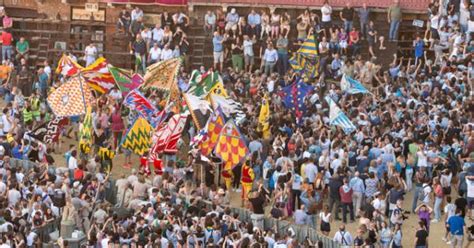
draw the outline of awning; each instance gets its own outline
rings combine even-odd
[[[101,0],[101,2],[119,4],[151,4],[160,5],[179,6],[183,6],[187,5],[187,0]]]

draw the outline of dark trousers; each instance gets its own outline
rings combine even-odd
[[[343,221],[345,224],[347,221],[347,212],[349,208],[350,216],[351,221],[354,221],[354,213],[353,204],[351,203],[342,203],[342,207]]]
[[[299,209],[299,204],[301,203],[299,198],[301,194],[301,190],[298,190],[292,189],[292,207],[293,211],[296,211],[296,209]]]
[[[339,220],[340,218],[339,216],[340,200],[339,198],[331,197],[329,199],[329,209],[335,217],[336,220]],[[334,208],[334,213],[333,210],[333,206]]]

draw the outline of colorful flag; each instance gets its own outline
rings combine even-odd
[[[86,113],[87,107],[91,105],[94,101],[92,94],[87,84],[83,83],[83,78],[77,76],[72,78],[71,78],[65,83],[51,93],[50,94],[47,99],[49,105],[55,115],[59,117],[64,117],[82,115]]]
[[[317,49],[317,45],[316,40],[314,35],[309,35],[305,40],[301,46],[298,50],[297,53],[303,55],[303,56],[311,59],[315,59],[318,55]]]
[[[187,93],[192,94],[199,97],[204,97],[208,95],[214,88],[219,81],[220,77],[218,73],[211,70],[210,70],[203,74],[201,74],[199,70],[194,70],[191,75],[191,77],[189,83],[189,87],[187,91]]]
[[[170,101],[178,101],[180,97],[180,94],[177,81],[177,77],[181,67],[181,58],[175,58],[163,61],[154,64],[148,67],[144,77],[144,81],[141,87],[146,88],[153,88],[165,91],[169,93],[169,97]]]
[[[356,130],[355,126],[339,107],[337,105],[331,97],[327,96],[326,95],[325,99],[329,105],[329,117],[330,125],[333,125],[341,127],[346,134],[349,134]]]
[[[258,127],[258,131],[262,132],[262,136],[265,140],[266,139],[270,138],[271,133],[270,132],[270,109],[269,100],[267,96],[265,95],[262,100],[262,103],[258,119],[259,123]]]
[[[348,93],[349,94],[359,94],[357,93],[365,94],[370,93],[360,82],[356,80],[345,74],[344,74],[341,79],[340,85],[342,90],[343,91]]]
[[[209,102],[191,94],[183,94],[188,110],[192,117],[195,125],[198,130],[203,128],[212,112],[212,109]]]
[[[283,103],[285,107],[291,109],[295,115],[298,123],[300,124],[302,118],[306,111],[305,97],[313,91],[313,86],[305,84],[302,79],[297,79],[297,81],[291,85],[287,86],[282,89],[281,94],[283,99]]]
[[[93,63],[87,67],[82,70],[81,74],[85,79],[91,88],[99,93],[104,94],[111,90],[115,85],[115,80],[111,73],[110,73],[106,59],[102,57],[100,57]]]
[[[224,168],[232,168],[238,164],[249,154],[249,150],[245,142],[233,120],[229,120],[225,125],[222,130],[217,142],[214,152],[224,163]]]
[[[132,77],[130,71],[125,70],[117,67],[115,67],[109,64],[108,66],[109,71],[114,79],[116,84],[121,92],[122,92],[122,96],[124,97],[132,90],[137,87],[131,87],[132,81]]]
[[[201,150],[201,154],[205,156],[209,156],[214,149],[217,143],[217,141],[225,123],[224,118],[222,114],[222,110],[219,108],[217,108],[210,117],[204,128],[193,138],[192,142],[192,146],[199,148]]]
[[[218,79],[218,80],[214,86],[211,90],[210,94],[219,95],[224,97],[228,97],[228,95],[224,85],[222,77],[219,74]]]
[[[65,54],[64,53],[58,63],[58,65],[56,69],[56,74],[61,74],[61,75],[70,77],[76,75],[84,68],[80,65],[70,57]]]
[[[186,121],[189,114],[185,113],[179,113],[181,114],[176,114],[171,117],[167,124],[161,127],[153,136],[153,145],[150,151],[150,155],[157,157],[160,153],[177,154],[177,145],[185,126],[186,126]]]
[[[295,54],[295,55],[290,58],[289,63],[292,68],[294,71],[300,73],[303,77],[303,75],[311,79],[311,78],[315,78],[318,76],[318,72],[319,62],[317,58],[315,59],[309,59],[298,53]]]
[[[92,145],[92,135],[93,131],[92,120],[92,111],[90,105],[87,109],[87,111],[79,131],[79,145],[84,153],[89,153],[91,149]]]
[[[217,109],[219,106],[222,110],[222,112],[227,119],[233,118],[235,120],[236,124],[240,125],[246,118],[246,114],[243,110],[243,108],[242,104],[228,97],[223,97],[225,96],[212,94],[210,96],[210,100],[213,107],[213,109]]]
[[[68,119],[63,117],[55,117],[54,119],[48,122],[42,124],[27,134],[29,136],[37,140],[46,144],[50,144],[54,142],[57,142],[59,138],[61,127],[67,124],[68,123]]]
[[[153,118],[154,115],[158,112],[156,108],[146,97],[142,95],[138,89],[135,89],[128,94],[124,100],[123,104],[130,108],[132,110],[133,110],[137,111],[140,115],[142,117],[146,119],[150,122]],[[152,124],[152,126],[156,126],[154,125]]]
[[[127,132],[124,138],[122,139],[121,146],[130,150],[139,155],[142,155],[150,149],[151,143],[151,133],[153,130],[152,126],[143,118],[139,117]]]

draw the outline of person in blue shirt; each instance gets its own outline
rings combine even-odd
[[[38,87],[37,89],[39,92],[40,97],[44,99],[45,98],[47,97],[47,93],[48,81],[49,78],[47,74],[42,67],[38,71]]]
[[[214,64],[214,68],[215,70],[219,70],[218,64],[219,65],[221,70],[223,69],[224,55],[224,48],[223,43],[225,40],[220,34],[217,30],[215,33],[214,31],[214,36],[212,41],[213,43],[213,48]]]
[[[424,46],[425,46],[424,42],[418,34],[416,38],[413,42],[414,51],[415,55],[415,65],[418,65],[419,60],[422,59],[422,58],[424,54]]]
[[[259,14],[253,9],[252,9],[250,14],[248,15],[247,20],[249,26],[250,26],[251,36],[256,35],[254,36],[260,37],[261,27],[261,18]]]
[[[269,43],[267,48],[264,53],[262,63],[263,68],[264,66],[264,71],[267,76],[270,76],[271,73],[273,73],[274,68],[278,60],[278,54],[274,47],[272,43]]]
[[[462,247],[463,240],[464,236],[464,231],[465,223],[464,219],[460,216],[461,214],[461,209],[456,209],[456,215],[450,217],[447,222],[447,227],[448,227],[451,234],[451,247]]]

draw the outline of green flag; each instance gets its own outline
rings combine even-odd
[[[187,93],[189,93],[199,97],[206,97],[212,90],[219,80],[219,74],[210,70],[203,74],[201,74],[198,70],[194,70],[191,75],[191,77],[189,83],[189,87]]]

